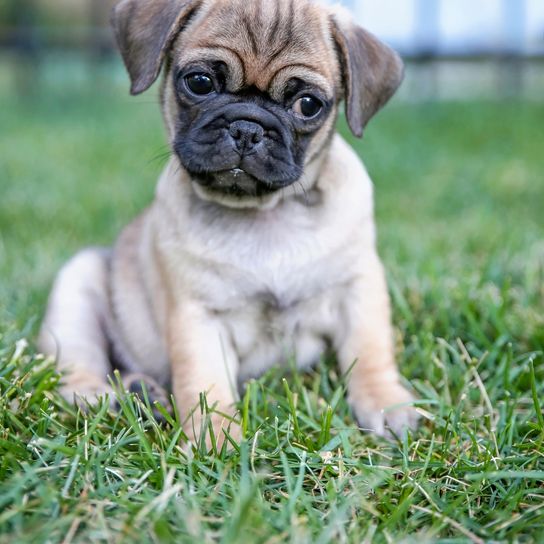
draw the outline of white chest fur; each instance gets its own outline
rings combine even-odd
[[[299,365],[306,365],[316,360],[326,347],[326,341],[334,338],[342,327],[342,304],[346,290],[356,273],[355,267],[360,251],[356,237],[327,239],[324,234],[286,220],[280,223],[281,214],[258,222],[245,229],[215,232],[200,231],[206,238],[206,249],[196,253],[180,252],[180,259],[191,262],[191,268],[185,269],[183,281],[217,319],[236,353],[241,365],[242,374],[257,374],[272,364],[294,357]],[[302,210],[294,209],[291,217],[300,218]]]

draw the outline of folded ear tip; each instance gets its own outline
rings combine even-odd
[[[147,71],[142,75],[137,71],[133,70],[131,65],[128,70],[131,80],[131,84],[130,95],[138,95],[148,90],[158,78],[160,74],[160,64],[158,69],[153,72]]]
[[[360,139],[363,135],[363,131],[364,127],[362,118],[354,112],[350,112],[348,107],[347,109],[347,119],[348,125],[353,135]]]
[[[360,128],[350,127],[352,132],[356,138],[362,138],[363,136],[363,132],[362,128]]]
[[[136,82],[131,85],[130,92],[131,95],[134,96],[138,95],[144,92],[148,87],[146,87],[140,82]]]

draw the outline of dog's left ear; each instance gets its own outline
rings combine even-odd
[[[159,75],[167,52],[175,39],[187,24],[203,0],[123,0],[114,7],[112,14],[112,23],[118,45],[131,80],[131,94],[136,95],[145,91],[155,82]]]
[[[386,104],[396,91],[403,80],[404,72],[403,63],[398,54],[380,41],[370,33],[353,23],[342,21],[332,16],[332,35],[338,49],[343,76],[345,95],[347,121],[353,133],[358,137],[363,136],[363,130],[371,118]]]

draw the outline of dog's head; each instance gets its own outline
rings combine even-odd
[[[131,93],[140,94],[151,86],[165,65],[165,76],[161,97],[172,147],[182,165],[189,173],[200,196],[232,205],[257,204],[296,182],[313,183],[305,174],[312,163],[320,160],[334,130],[339,102],[345,98],[347,121],[355,135],[360,136],[368,121],[392,96],[402,80],[403,66],[398,56],[373,36],[346,18],[310,0],[122,0],[114,10],[113,23],[118,43],[132,83]]]

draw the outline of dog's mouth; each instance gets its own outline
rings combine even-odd
[[[239,168],[234,168],[228,170],[213,172],[194,174],[193,177],[198,183],[209,191],[239,198],[250,197],[263,197],[271,194],[279,190],[282,186],[261,181],[244,170]]]

